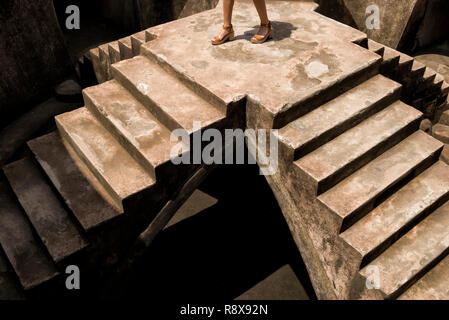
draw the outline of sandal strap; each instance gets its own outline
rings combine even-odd
[[[264,24],[262,23],[261,22],[260,26],[265,27],[271,27],[271,21],[267,21],[269,22]]]
[[[226,30],[230,31],[228,30],[232,30],[233,27],[231,23],[229,26],[227,26],[223,25],[223,29]]]

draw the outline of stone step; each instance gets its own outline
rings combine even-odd
[[[101,60],[100,57],[100,49],[98,48],[94,48],[89,51],[89,56],[92,63],[95,74],[96,77],[99,83],[101,83],[108,80],[108,76],[109,78],[106,62]]]
[[[388,107],[382,110],[341,135],[295,162],[299,169],[311,178],[311,186],[316,194],[320,194],[326,191],[345,178],[353,173],[374,158],[381,154],[387,149],[394,145],[418,129],[422,113],[411,107],[399,101],[397,101]]]
[[[449,84],[447,82],[443,82],[442,86],[441,87],[441,95],[443,96],[447,96],[449,93]]]
[[[121,61],[121,58],[119,45],[117,41],[113,41],[115,42],[108,43],[108,51],[111,65],[112,64]]]
[[[369,50],[378,54],[381,56],[383,56],[385,51],[385,46],[381,44],[370,39],[368,39],[368,48]]]
[[[423,79],[427,85],[431,85],[435,81],[437,74],[435,71],[429,68],[426,68],[423,78]]]
[[[118,42],[121,60],[124,60],[132,58],[134,56],[133,52],[132,47],[131,37],[124,37],[126,38],[119,39]]]
[[[113,70],[114,78],[119,82],[127,89],[165,126],[170,130],[174,130],[180,128],[184,128],[189,134],[193,132],[194,128],[194,121],[200,121],[203,128],[224,119],[226,115],[226,110],[221,106],[214,106],[204,100],[188,88],[178,79],[163,69],[156,63],[142,56],[138,56],[134,58],[113,65]],[[167,87],[169,91],[174,94],[167,94]]]
[[[171,132],[165,127],[142,105],[123,87],[116,80],[111,80],[100,85],[88,88],[83,91],[84,98],[86,106],[131,155],[152,175],[156,177],[156,169],[170,161],[170,152],[173,147],[178,144],[178,141],[171,142],[170,138]],[[189,150],[186,145],[184,150]]]
[[[399,183],[417,175],[437,160],[443,147],[443,144],[422,131],[419,130],[372,161],[338,184],[334,187],[318,197],[319,201],[342,219],[342,223],[341,232],[342,232],[356,222],[362,216],[373,209],[378,202],[383,198],[390,195],[392,188],[396,187]]]
[[[385,46],[384,51],[382,65],[383,68],[387,67],[391,67],[395,68],[399,64],[400,58],[400,53],[392,48],[386,47]]]
[[[142,31],[135,34],[131,35],[131,45],[134,57],[140,54],[140,49],[142,45],[146,43],[146,32],[144,31]]]
[[[67,141],[108,192],[118,208],[123,212],[123,202],[127,199],[149,188],[155,184],[155,178],[147,173],[128,153],[85,107],[57,116],[56,121],[60,133],[63,139]]]
[[[449,196],[449,166],[440,161],[438,162],[411,181],[351,227],[341,234],[341,237],[350,245],[360,253],[363,258],[362,266],[368,264],[391,244],[412,228],[416,222],[426,216],[436,208],[448,200]]]
[[[103,197],[107,191],[97,192],[94,186],[99,186],[100,184],[94,177],[90,177],[97,181],[93,184],[87,179],[85,175],[89,170],[80,170],[81,161],[74,162],[76,158],[73,152],[69,153],[63,143],[57,131],[35,139],[28,142],[28,145],[42,168],[62,197],[67,205],[83,228],[87,232],[120,216],[120,212],[112,207]]]
[[[442,75],[437,73],[434,80],[433,85],[438,88],[441,89],[441,87],[445,81],[443,80],[445,79]]]
[[[376,76],[316,109],[283,127],[278,132],[281,141],[294,150],[294,160],[298,159],[339,135],[350,128],[356,125],[368,117],[397,100],[400,96],[401,85],[381,75]]]
[[[401,295],[399,296],[398,300],[449,300],[449,256],[447,256],[420,279],[409,288]]]
[[[398,69],[398,73],[400,74],[405,73],[412,71],[412,69],[414,61],[413,57],[411,57],[405,54],[401,53],[400,54]]]
[[[449,250],[449,203],[445,203],[396,242],[366,267],[360,271],[361,275],[367,278],[370,274],[369,267],[377,267],[380,281],[380,286],[379,290],[388,298],[394,298],[398,296],[410,285],[445,257]]]
[[[416,60],[413,60],[413,62],[411,70],[411,76],[413,79],[422,78],[424,75],[426,68],[426,66],[422,63]]]
[[[8,259],[15,271],[24,289],[29,290],[53,278],[58,275],[57,269],[46,250],[33,231],[32,227],[26,217],[25,213],[21,210],[20,205],[5,182],[0,182],[0,243]]]
[[[87,247],[88,243],[72,220],[72,219],[48,184],[39,168],[28,158],[24,158],[8,165],[3,168],[5,174],[15,194],[37,233],[55,262],[58,263],[76,253]]]
[[[105,81],[111,79],[112,75],[111,74],[111,62],[109,54],[109,44],[107,43],[102,45],[98,46],[99,52],[99,57],[101,66],[102,64],[103,71],[105,75]]]
[[[300,281],[294,272],[290,265],[285,265],[264,279],[242,294],[238,296],[235,300],[306,300],[310,300]]]

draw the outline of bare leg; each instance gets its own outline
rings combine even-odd
[[[230,26],[232,22],[232,13],[234,4],[234,0],[223,0],[223,15],[224,19],[223,25],[226,26]],[[220,33],[218,37],[222,38],[229,32],[223,29]]]
[[[223,0],[223,10],[224,22],[224,26],[228,26],[231,25],[232,21],[232,13],[234,4],[234,0]]]
[[[268,25],[269,21],[267,13],[266,5],[265,0],[253,0],[255,6],[259,16],[261,25],[257,33],[258,38],[263,38],[267,37],[270,31],[270,27]],[[252,40],[257,40],[259,39],[255,39],[256,35],[255,35]]]
[[[269,20],[268,19],[267,11],[266,7],[265,0],[253,0],[255,6],[259,16],[262,25],[263,24],[267,24]]]

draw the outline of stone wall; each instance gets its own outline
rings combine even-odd
[[[42,95],[72,72],[72,66],[55,13],[52,0],[2,0],[0,7],[0,120],[0,126],[14,116],[19,114],[27,109],[27,104]]]
[[[395,49],[405,52],[410,52],[436,43],[445,39],[449,36],[449,21],[447,17],[449,13],[449,2],[446,0],[317,0],[320,6],[317,11],[331,18],[346,24],[357,28],[367,34],[369,38]],[[379,9],[379,18],[380,24],[378,29],[368,29],[366,23],[367,19],[373,11],[366,11],[370,5],[376,5]]]
[[[219,0],[173,0],[169,1],[165,0],[123,0],[119,1],[101,0],[101,10],[103,15],[130,32],[136,32],[153,26],[197,13],[206,10],[214,8],[217,4]]]

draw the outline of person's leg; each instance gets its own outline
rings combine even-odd
[[[215,37],[211,40],[213,44],[218,44],[222,43],[221,39],[223,39],[230,34],[229,33],[233,32],[231,28],[230,27],[232,24],[232,13],[234,4],[234,0],[223,0],[223,27],[219,35]]]
[[[232,13],[234,4],[234,0],[223,0],[223,11],[224,21],[223,25],[226,26],[230,26],[232,22]]]
[[[269,23],[267,12],[265,1],[266,0],[253,0],[255,6],[259,16],[262,25],[265,24],[265,25]]]
[[[253,0],[255,6],[258,13],[260,19],[261,25],[257,33],[253,37],[251,40],[254,43],[261,43],[265,41],[269,36],[270,38],[272,34],[272,30],[270,22],[268,18],[268,17],[265,0]]]

